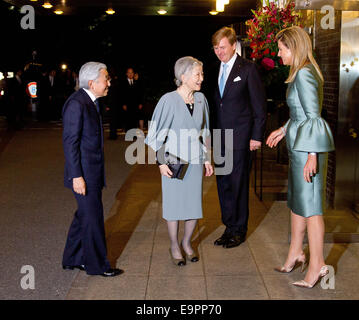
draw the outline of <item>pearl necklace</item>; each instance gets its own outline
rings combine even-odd
[[[191,109],[193,108],[194,101],[194,99],[193,94],[190,100],[187,96],[186,98],[184,97],[182,92],[179,92],[181,91],[177,89],[177,91],[187,105],[187,103],[189,104]],[[193,102],[191,102],[192,100]]]

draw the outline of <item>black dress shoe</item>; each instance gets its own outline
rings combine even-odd
[[[74,270],[75,268],[80,270],[83,271],[85,270],[85,266],[83,265],[71,266],[67,266],[63,265],[63,269],[66,270]]]
[[[125,272],[121,269],[114,268],[116,269],[110,269],[105,272],[102,274],[101,275],[105,277],[112,277],[117,276]]]
[[[243,235],[236,235],[227,240],[227,243],[223,246],[226,248],[231,248],[239,246],[239,245],[245,241],[245,236]]]
[[[219,246],[225,246],[227,242],[232,236],[229,234],[224,233],[221,237],[216,240],[215,239],[214,245]]]

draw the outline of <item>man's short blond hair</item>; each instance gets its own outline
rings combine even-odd
[[[232,44],[236,43],[237,39],[236,33],[234,29],[229,27],[223,27],[217,31],[212,37],[212,45],[214,46],[218,45],[221,40],[226,37],[231,45],[234,45]]]

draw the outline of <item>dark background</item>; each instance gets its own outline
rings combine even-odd
[[[156,98],[165,92],[174,89],[173,74],[173,67],[176,60],[183,56],[190,55],[196,57],[204,63],[205,79],[210,65],[217,60],[212,50],[211,37],[214,32],[223,26],[233,24],[237,24],[246,20],[242,17],[203,16],[109,16],[102,13],[70,16],[47,16],[35,14],[35,30],[23,30],[19,24],[23,16],[17,8],[10,10],[8,4],[0,1],[1,50],[0,71],[14,71],[32,60],[32,51],[37,50],[36,61],[48,68],[55,68],[59,70],[61,63],[66,63],[70,69],[78,72],[82,64],[88,61],[100,61],[106,63],[109,69],[115,69],[118,76],[124,76],[126,66],[133,66],[140,74],[141,79],[145,81],[148,98]]]

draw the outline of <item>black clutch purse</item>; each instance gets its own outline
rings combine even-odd
[[[188,168],[188,162],[187,162],[183,160],[178,157],[166,152],[165,155],[165,163],[169,168],[171,170],[172,174],[171,178],[174,178],[182,180],[184,177]]]
[[[171,179],[172,178],[174,178],[182,180],[184,177],[188,168],[188,162],[185,161],[176,156],[171,154],[168,152],[163,153],[163,149],[157,152],[157,163],[158,165],[165,164],[168,166],[172,173]]]

